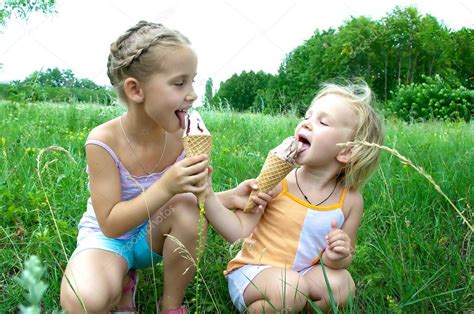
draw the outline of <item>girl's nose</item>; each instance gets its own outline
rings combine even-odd
[[[304,120],[302,123],[302,127],[311,131],[313,130],[313,128],[312,123],[308,120]]]
[[[197,99],[197,95],[194,90],[195,89],[192,89],[185,98],[186,101],[193,102]]]

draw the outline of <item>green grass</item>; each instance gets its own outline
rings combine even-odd
[[[60,244],[59,235],[63,240],[67,256],[74,250],[78,222],[84,210],[88,195],[83,144],[88,133],[93,127],[119,114],[124,108],[86,105],[16,104],[0,103],[0,312],[15,312],[20,303],[25,303],[22,289],[12,279],[21,272],[25,260],[32,254],[38,255],[48,269],[42,279],[50,285],[43,301],[45,309],[59,308],[59,285],[67,259]],[[474,310],[472,294],[473,269],[472,234],[456,212],[425,178],[390,154],[384,152],[380,169],[363,190],[366,208],[358,239],[354,261],[350,268],[357,286],[357,296],[352,302],[352,312],[468,312]],[[388,121],[386,145],[396,149],[430,174],[472,225],[473,220],[474,136],[473,124],[436,122],[410,125],[395,121]],[[257,175],[267,152],[283,138],[292,133],[298,119],[292,116],[267,116],[256,114],[240,114],[229,112],[202,112],[214,137],[212,159],[214,183],[217,191],[233,187],[243,180]],[[201,289],[202,312],[234,312],[222,271],[239,248],[231,248],[214,230],[210,230],[208,242],[202,264],[204,279],[212,294],[212,299],[205,289]],[[154,298],[152,271],[142,270],[137,300],[142,312],[153,312]],[[78,163],[72,163],[63,152],[46,152],[42,158],[42,164],[53,160],[42,173],[44,192],[35,172],[37,156],[41,148],[57,145],[64,147]],[[158,295],[161,291],[162,265],[156,266]],[[190,287],[185,298],[193,311],[194,287]],[[59,229],[57,234],[46,196],[49,201]]]

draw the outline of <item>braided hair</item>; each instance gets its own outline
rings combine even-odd
[[[144,21],[140,21],[134,26],[130,28],[114,42],[110,45],[110,51],[107,64],[107,74],[111,83],[117,90],[120,98],[124,100],[123,81],[129,77],[133,77],[141,81],[145,81],[154,73],[159,69],[159,54],[163,49],[190,44],[190,41],[178,31],[169,29],[161,24]]]

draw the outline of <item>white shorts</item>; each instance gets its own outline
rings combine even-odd
[[[244,299],[244,293],[250,282],[262,271],[273,266],[267,265],[259,265],[249,264],[236,269],[224,277],[227,279],[229,292],[231,299],[234,305],[241,314],[246,310],[246,305]],[[319,264],[308,267],[300,271],[301,276],[304,276],[308,271]]]

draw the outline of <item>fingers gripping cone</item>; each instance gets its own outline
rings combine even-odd
[[[261,191],[267,193],[275,188],[279,182],[281,182],[291,171],[295,167],[293,163],[284,160],[272,153],[269,153],[261,170],[259,175],[256,179],[258,183],[258,189],[251,192],[251,196],[256,195]],[[256,204],[249,198],[243,212],[247,212],[256,206]]]
[[[192,111],[183,118],[183,127],[184,131],[182,141],[187,157],[192,157],[198,155],[205,154],[209,157],[211,152],[212,144],[212,137],[210,133],[206,128],[202,119],[200,115],[197,111]],[[205,191],[196,195],[198,199],[198,204],[200,208],[203,208],[205,199]],[[207,177],[201,180],[203,181],[198,182],[198,185],[202,185],[206,183]]]
[[[182,138],[184,148],[186,153],[186,157],[190,157],[203,154],[210,156],[212,145],[212,135],[189,135]],[[204,192],[197,195],[199,206],[203,205],[205,200],[205,194]],[[206,183],[207,179],[208,178],[204,178],[203,180],[198,183],[198,185],[202,185]]]

